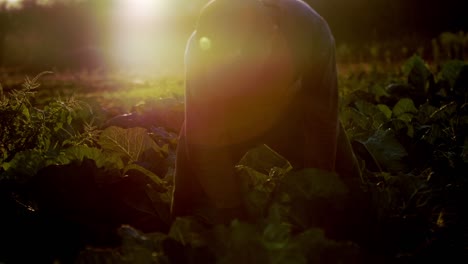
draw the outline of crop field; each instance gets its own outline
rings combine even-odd
[[[382,61],[339,64],[340,117],[363,171],[361,179],[349,179],[312,168],[293,172],[289,163],[265,145],[247,152],[236,168],[242,182],[246,207],[256,215],[252,222],[233,221],[230,225],[206,226],[193,217],[170,219],[169,212],[178,133],[184,117],[184,83],[182,75],[144,76],[128,73],[94,71],[44,72],[32,77],[9,68],[0,71],[0,221],[1,228],[0,263],[377,263],[420,263],[424,261],[451,263],[463,263],[468,260],[468,173],[468,62],[461,60],[447,60],[429,63],[416,54],[401,62],[389,64]],[[326,230],[322,217],[332,222],[340,230]]]

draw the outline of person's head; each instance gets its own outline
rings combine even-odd
[[[231,140],[238,142],[257,136],[267,130],[282,114],[283,109],[289,102],[291,96],[289,87],[293,85],[297,78],[296,70],[292,60],[289,44],[274,21],[275,13],[259,0],[213,0],[202,10],[197,26],[196,33],[192,39],[189,57],[192,61],[190,72],[190,78],[197,80],[198,87],[191,86],[190,93],[201,101],[206,102],[207,107],[212,107],[211,102],[221,101],[226,120],[232,120],[224,125],[231,134]],[[256,127],[255,130],[248,127]]]
[[[270,55],[272,38],[275,29],[274,24],[262,4],[259,0],[213,0],[204,7],[200,15],[197,25],[197,34],[200,47],[205,54],[209,57],[211,62],[215,64],[224,65],[234,62],[236,60],[244,61],[249,64],[263,61]]]

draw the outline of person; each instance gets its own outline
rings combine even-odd
[[[289,160],[294,169],[313,168],[336,172],[343,177],[357,176],[358,170],[354,154],[338,118],[338,89],[333,36],[325,20],[305,2],[298,0],[213,0],[202,9],[196,28],[188,41],[185,56],[186,77],[185,120],[179,136],[171,211],[173,217],[188,215],[198,216],[212,223],[226,223],[234,218],[242,218],[246,215],[241,202],[240,184],[233,167],[248,150],[260,144],[265,144]]]

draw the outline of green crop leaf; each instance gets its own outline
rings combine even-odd
[[[317,228],[310,228],[295,236],[291,241],[291,248],[295,249],[294,251],[294,255],[305,256],[306,260],[299,262],[292,262],[295,263],[360,263],[363,261],[359,257],[360,248],[356,244],[345,241],[336,241],[326,237],[325,231]],[[326,252],[334,252],[331,254]],[[288,262],[280,262],[283,263],[290,263]]]
[[[260,217],[265,213],[270,200],[271,200],[271,195],[277,183],[268,175],[259,172],[249,167],[240,165],[236,167],[236,169],[241,181],[242,197],[243,197],[245,206],[250,215]]]
[[[255,225],[234,220],[224,234],[224,238],[227,242],[221,241],[227,244],[226,253],[225,255],[220,257],[216,263],[234,264],[235,263],[272,263],[269,257],[268,251],[263,244],[261,240],[261,232]]]
[[[157,232],[149,233],[144,233],[128,225],[122,225],[117,231],[122,239],[121,251],[118,253],[110,251],[114,254],[110,254],[105,251],[97,253],[95,252],[89,252],[93,255],[99,255],[93,259],[98,259],[104,263],[133,263],[137,264],[150,263],[167,263],[167,259],[164,253],[163,244],[167,242],[168,238],[166,234]],[[90,257],[87,261],[78,262],[83,263],[89,262]]]
[[[356,127],[364,131],[367,131],[372,125],[371,121],[372,121],[369,117],[358,111],[356,108],[352,107],[345,107],[341,113],[340,117],[344,125],[348,127]]]
[[[430,115],[430,119],[431,119],[434,121],[440,121],[444,122],[447,120],[448,120],[453,117],[457,110],[457,106],[456,102],[453,102],[453,101],[449,103],[440,107],[440,108],[436,110]]]
[[[379,98],[385,96],[389,96],[389,95],[384,86],[376,84],[377,85],[371,85],[373,86],[369,87],[369,92],[370,92],[375,95],[376,98]]]
[[[375,105],[368,102],[366,101],[360,100],[354,103],[356,107],[359,111],[360,112],[368,116],[372,116],[376,114],[377,110],[375,107]]]
[[[20,182],[26,182],[32,177],[42,168],[46,166],[46,160],[45,156],[41,151],[37,150],[27,150],[20,152],[16,153],[12,160],[8,162],[3,163],[2,168],[6,171],[0,176],[10,179],[14,179]]]
[[[413,100],[409,98],[403,98],[399,100],[393,108],[393,114],[397,117],[398,117],[404,114],[416,114],[418,111],[414,104]]]
[[[413,55],[410,59],[408,59],[402,67],[402,70],[405,75],[408,76],[408,84],[412,85],[416,90],[421,91],[425,91],[428,87],[428,82],[431,77],[432,79],[432,74],[424,61],[421,57],[417,55]]]
[[[179,242],[183,245],[200,246],[205,245],[206,243],[205,239],[202,235],[206,230],[199,221],[192,217],[179,217],[174,220],[171,226],[168,235],[169,237]]]
[[[95,160],[100,156],[102,151],[100,149],[87,147],[88,146],[73,146],[62,151],[58,157],[57,156],[57,161],[61,164],[65,164],[72,160],[83,160],[84,157]]]
[[[239,162],[238,165],[240,165],[251,168],[259,172],[267,175],[270,174],[271,169],[276,168],[282,169],[286,172],[292,169],[292,165],[283,157],[272,149],[266,145],[262,145],[249,151],[245,154]]]
[[[269,223],[265,228],[263,232],[263,242],[267,249],[275,250],[282,249],[286,247],[290,239],[291,229],[291,225],[287,223]]]
[[[123,173],[124,174],[131,170],[135,170],[141,173],[142,173],[148,177],[157,185],[162,187],[163,185],[164,187],[164,182],[158,176],[152,172],[137,164],[130,164],[126,166],[125,167]]]
[[[409,75],[413,68],[418,67],[426,67],[425,64],[424,60],[418,55],[415,54],[407,60],[405,62],[402,66],[402,71],[405,75]]]
[[[348,188],[336,173],[313,168],[309,168],[299,171],[290,173],[282,179],[280,188],[284,191],[291,197],[301,197],[308,200],[316,197],[327,198],[344,195],[348,193]]]
[[[97,168],[102,168],[103,167],[109,169],[122,169],[124,166],[122,160],[118,155],[111,153],[103,153],[101,149],[84,146],[73,146],[62,151],[58,157],[56,158],[56,162],[60,164],[67,164],[75,160],[79,160],[81,161],[85,158],[91,159],[95,161]]]
[[[411,122],[414,116],[413,114],[409,113],[404,113],[400,115],[399,114],[398,119],[403,121],[407,124]]]
[[[31,118],[30,112],[28,107],[24,105],[22,107],[22,113],[25,118],[25,119],[29,121]]]
[[[333,215],[341,209],[346,199],[349,198],[349,191],[348,187],[336,173],[315,168],[309,168],[299,171],[295,171],[291,172],[284,177],[278,185],[273,201],[272,208],[276,204],[283,205],[287,212],[285,221],[296,227],[306,228],[319,225],[326,217],[327,221],[335,221],[327,216]],[[284,218],[280,210],[273,219]],[[272,217],[273,208],[269,212]]]
[[[284,158],[266,145],[262,145],[253,149],[252,149],[245,154],[236,167],[237,174],[240,178],[242,191],[245,205],[249,213],[253,216],[260,217],[266,212],[268,204],[271,199],[271,195],[276,186],[277,181],[289,172],[292,168],[291,164]]]
[[[356,108],[360,111],[359,112],[365,115],[371,123],[370,123],[374,129],[378,128],[381,124],[386,122],[390,118],[387,118],[383,112],[379,110],[379,108],[375,105],[365,101],[360,100],[355,103]]]
[[[429,120],[431,116],[437,109],[437,108],[433,106],[428,102],[427,102],[419,107],[419,111],[417,117],[418,121],[423,124],[426,124]]]
[[[145,153],[145,152],[153,150],[159,153],[160,152],[160,148],[151,138],[147,133],[146,129],[138,127],[126,129],[112,126],[105,129],[100,135],[98,143],[103,149],[104,151],[116,153],[125,159],[129,164],[138,161]]]
[[[378,104],[377,107],[383,114],[384,112],[385,117],[388,119],[390,119],[392,115],[393,112],[392,111],[387,105],[382,104]]]
[[[441,69],[437,76],[437,80],[439,81],[444,80],[442,81],[447,81],[450,85],[450,87],[454,87],[455,82],[458,77],[461,70],[466,64],[466,63],[460,60],[452,60],[443,64]]]
[[[170,192],[159,192],[156,190],[150,185],[146,185],[145,187],[145,191],[147,196],[151,201],[155,210],[160,218],[164,223],[169,224],[171,220],[170,212],[171,194]]]
[[[394,134],[392,130],[388,129],[389,130],[377,130],[364,144],[379,164],[386,169],[391,172],[400,172],[406,169],[406,165],[404,161],[408,154],[404,147],[399,143]]]

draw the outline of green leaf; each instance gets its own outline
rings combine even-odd
[[[46,160],[45,156],[41,151],[35,150],[27,150],[20,152],[16,153],[12,160],[8,162],[3,163],[2,168],[6,171],[0,176],[10,179],[14,179],[21,183],[28,181],[32,177],[42,168],[46,166]]]
[[[55,161],[60,164],[67,164],[75,160],[82,161],[86,156],[86,158],[94,160],[98,168],[117,169],[121,169],[124,167],[123,163],[121,159],[118,155],[111,153],[103,153],[101,149],[84,146],[73,146],[62,151]]]
[[[371,121],[369,117],[360,112],[356,109],[353,107],[345,107],[341,114],[341,118],[342,122],[348,126],[353,127],[357,127],[361,129],[367,131],[370,127],[371,129]]]
[[[295,255],[302,255],[306,257],[306,260],[301,262],[295,262],[298,263],[362,263],[362,257],[359,246],[351,242],[345,240],[337,241],[327,238],[323,230],[316,228],[310,228],[294,237],[291,242],[291,248],[295,249]],[[289,262],[281,262],[285,264]]]
[[[171,194],[170,192],[160,192],[156,190],[150,185],[146,185],[145,187],[145,191],[147,196],[151,201],[155,210],[160,218],[164,223],[169,224],[171,220],[170,212]]]
[[[439,81],[444,80],[442,81],[447,81],[450,85],[450,87],[454,87],[455,82],[462,68],[462,67],[466,65],[466,63],[460,60],[452,60],[443,64],[442,67],[437,76],[437,80]]]
[[[282,249],[287,246],[290,239],[291,229],[291,225],[283,222],[284,223],[269,223],[265,228],[263,232],[263,242],[267,249],[274,250]]]
[[[62,111],[60,113],[60,118],[57,120],[60,120],[61,123],[66,123],[68,115],[68,112],[62,109]]]
[[[265,144],[250,150],[245,154],[239,162],[238,165],[240,165],[251,168],[261,173],[268,175],[273,168],[278,168],[286,172],[292,169],[292,165],[283,157]]]
[[[165,185],[164,181],[157,176],[157,175],[141,166],[137,164],[130,164],[124,167],[123,174],[125,174],[129,171],[131,170],[135,170],[142,173],[148,177],[157,185],[161,187],[162,187]]]
[[[378,97],[388,96],[390,96],[389,95],[386,90],[384,86],[379,84],[376,84],[369,87],[369,91],[375,95],[376,99],[380,98]]]
[[[414,114],[416,114],[418,111],[414,104],[413,100],[409,98],[403,98],[399,100],[393,108],[393,113],[396,117],[400,117],[398,116],[409,113]]]
[[[72,160],[83,160],[84,157],[95,160],[100,156],[102,151],[100,149],[87,147],[88,146],[74,146],[63,150],[57,158],[57,161],[62,164],[65,164]]]
[[[136,162],[148,151],[153,150],[160,153],[160,148],[151,138],[147,133],[146,129],[138,127],[126,129],[118,127],[112,126],[105,129],[100,135],[98,142],[105,152],[113,152],[118,154],[130,163]]]
[[[266,145],[262,145],[250,150],[245,154],[236,167],[236,171],[240,179],[242,195],[247,211],[253,216],[259,217],[263,216],[271,199],[271,195],[276,186],[277,180],[281,178],[289,172],[292,168],[291,164],[284,158]]]
[[[67,124],[69,124],[70,125],[73,119],[72,115],[69,113],[67,116]]]
[[[414,67],[418,67],[418,65],[425,65],[425,64],[424,60],[418,55],[416,54],[414,55],[405,61],[401,68],[403,73],[406,75],[409,75],[411,71]]]
[[[392,115],[392,111],[387,105],[383,104],[378,104],[377,107],[383,114],[384,112],[385,117],[388,119],[390,119]]]
[[[375,115],[376,111],[376,109],[375,105],[370,103],[366,101],[361,100],[354,103],[356,107],[359,111],[360,112],[368,116],[372,116]]]
[[[356,101],[355,105],[359,112],[363,114],[368,117],[368,119],[371,123],[372,127],[371,128],[375,129],[379,127],[382,124],[389,120],[388,119],[383,112],[379,110],[379,108],[375,105],[365,101]]]
[[[263,244],[261,240],[261,230],[258,230],[258,227],[252,224],[241,222],[237,220],[234,220],[229,227],[227,234],[225,234],[224,238],[228,247],[224,255],[216,263],[230,264],[239,263],[272,263],[269,258],[268,251]]]
[[[439,121],[444,122],[450,119],[457,111],[457,103],[452,101],[452,102],[449,103],[440,107],[440,108],[436,110],[430,115],[430,119],[431,119],[434,121]]]
[[[308,200],[316,197],[327,198],[344,195],[348,193],[348,188],[336,173],[313,168],[310,168],[299,171],[291,172],[282,179],[281,184],[281,189],[283,190],[292,197],[301,197]]]
[[[437,110],[437,108],[433,106],[428,102],[426,102],[426,103],[420,106],[419,109],[417,117],[418,121],[422,124],[426,124],[429,120],[431,115]]]
[[[404,161],[408,154],[403,146],[399,143],[394,134],[392,130],[388,129],[389,130],[377,130],[368,140],[363,143],[374,157],[379,164],[386,169],[391,172],[400,172],[406,169],[407,167]]]
[[[245,206],[250,215],[257,217],[261,217],[265,213],[270,200],[271,200],[271,195],[276,185],[276,183],[272,178],[249,167],[241,165],[237,165],[236,170],[241,182],[241,191]]]
[[[27,120],[29,121],[31,117],[30,114],[29,108],[27,106],[23,105],[22,108],[22,113],[23,115],[26,119]]]
[[[199,221],[192,217],[179,217],[174,220],[171,226],[169,231],[168,236],[179,242],[184,245],[201,246],[205,244],[206,242],[204,238],[201,234],[205,232],[206,230]]]
[[[411,122],[414,116],[413,114],[409,113],[404,113],[402,114],[397,117],[398,119],[403,121],[407,124]]]
[[[408,84],[412,85],[417,91],[425,92],[428,88],[429,81],[432,77],[432,74],[428,68],[424,60],[418,55],[414,55],[406,61],[402,67],[402,70],[405,75],[408,76]]]
[[[87,253],[88,257],[77,263],[87,263],[91,259],[95,260],[99,259],[99,262],[106,263],[133,263],[137,264],[150,263],[167,263],[167,258],[164,254],[164,246],[168,241],[167,235],[159,232],[144,233],[128,225],[121,225],[117,231],[122,239],[122,242],[120,247],[111,251],[107,250],[97,249],[93,252],[92,251]]]

